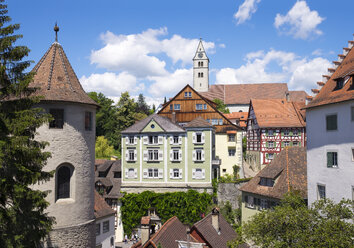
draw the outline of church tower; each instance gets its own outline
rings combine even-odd
[[[49,142],[46,150],[52,153],[44,168],[45,171],[54,171],[54,175],[49,181],[32,186],[37,189],[49,192],[46,199],[50,204],[47,210],[49,216],[54,216],[56,222],[43,247],[69,247],[88,248],[95,247],[94,187],[95,134],[95,116],[97,105],[84,91],[61,45],[57,40],[58,25],[54,29],[56,33],[55,41],[33,69],[36,73],[30,86],[41,88],[34,94],[44,96],[38,106],[53,117],[52,121],[38,128],[36,139]]]
[[[207,92],[209,88],[209,59],[207,56],[202,43],[202,40],[200,39],[195,55],[193,59],[193,87],[196,91],[201,92]]]

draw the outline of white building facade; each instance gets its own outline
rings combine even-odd
[[[354,41],[350,41],[348,47],[343,49],[343,54],[338,56],[338,61],[334,61],[334,68],[328,68],[330,75],[324,75],[324,82],[318,82],[320,88],[312,90],[316,95],[306,108],[308,147],[307,153],[308,175],[308,199],[310,204],[319,199],[324,198],[329,198],[337,202],[344,198],[347,199],[354,199],[354,87],[353,83],[354,69],[354,52],[353,47]]]

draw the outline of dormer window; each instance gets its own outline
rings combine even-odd
[[[334,90],[338,90],[342,89],[347,82],[349,80],[350,76],[347,76],[343,78],[338,78],[336,81],[336,86]]]
[[[274,179],[270,178],[262,177],[260,179],[259,185],[271,187],[275,186],[274,185]]]

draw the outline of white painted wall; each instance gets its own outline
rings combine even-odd
[[[111,246],[111,238],[115,239],[115,227],[114,225],[115,221],[115,217],[114,215],[110,215],[110,216],[100,219],[96,220],[96,224],[100,224],[100,235],[96,236],[96,246],[101,244],[102,246],[102,248],[112,248],[116,247],[114,245],[115,240],[113,243],[113,246]],[[109,222],[109,231],[105,233],[103,233],[103,222],[104,222],[108,220]]]
[[[50,129],[48,122],[37,129],[38,134],[36,140],[47,141],[50,145],[44,150],[51,152],[51,158],[49,158],[46,165],[43,170],[48,171],[56,170],[58,166],[64,163],[69,163],[74,168],[70,186],[70,198],[56,200],[55,176],[47,182],[33,185],[33,188],[50,192],[46,198],[50,205],[47,209],[49,216],[55,216],[56,222],[54,228],[76,226],[95,220],[93,211],[94,205],[94,172],[95,150],[95,107],[89,105],[61,102],[59,103],[49,103],[38,105],[49,113],[49,108],[57,108],[64,109],[64,124],[63,129]],[[92,118],[93,123],[91,131],[85,131],[85,111],[90,111],[93,113]]]
[[[229,109],[230,113],[235,112],[240,112],[240,111],[244,112],[248,112],[249,110],[249,104],[227,104],[227,108]]]
[[[352,192],[354,185],[354,162],[352,156],[352,149],[354,149],[354,121],[351,120],[351,107],[354,107],[354,100],[351,101],[308,109],[306,114],[307,122],[307,163],[308,185],[308,193],[309,205],[317,199],[317,184],[325,185],[326,189],[326,197],[332,199],[337,202],[344,198],[352,199]],[[338,126],[338,130],[334,131],[326,131],[326,115],[337,113]],[[327,151],[338,151],[338,168],[327,168]]]

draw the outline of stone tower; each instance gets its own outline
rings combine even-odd
[[[36,74],[30,86],[41,88],[35,93],[44,97],[38,105],[53,116],[53,120],[37,129],[37,139],[49,142],[46,150],[51,152],[51,157],[44,168],[45,171],[55,171],[54,177],[50,181],[33,186],[37,189],[50,192],[46,199],[51,204],[47,209],[49,216],[55,217],[57,223],[45,242],[44,247],[95,247],[94,191],[95,130],[95,116],[97,105],[84,91],[62,47],[57,41],[57,34],[56,40],[33,69]],[[59,28],[55,26],[54,31],[58,32]]]
[[[207,92],[209,88],[209,59],[207,56],[202,43],[202,40],[200,39],[195,55],[193,59],[193,87],[196,91],[201,92]]]

